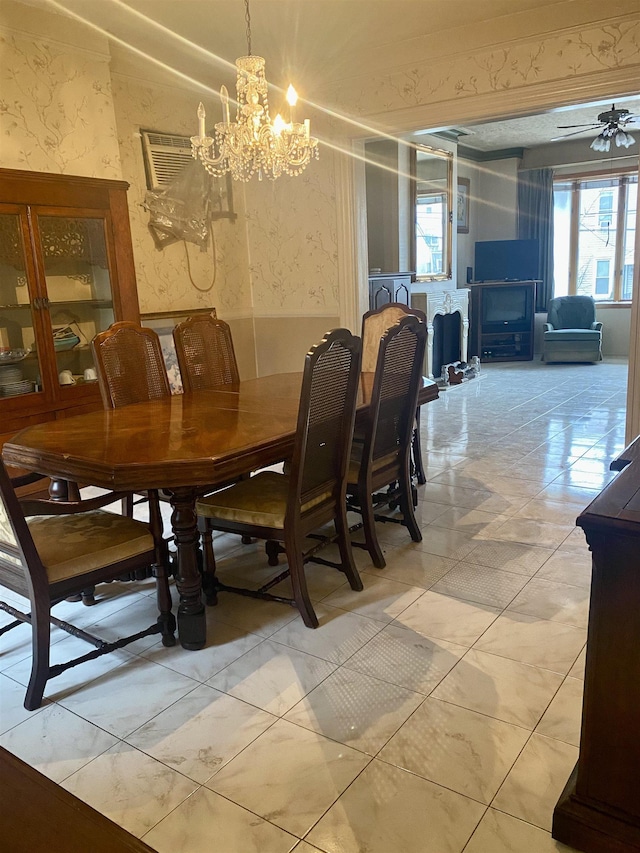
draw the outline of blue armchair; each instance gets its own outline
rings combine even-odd
[[[595,303],[592,297],[578,295],[553,298],[549,304],[548,321],[545,325],[542,360],[546,362],[594,362],[602,360],[602,323],[595,320]]]

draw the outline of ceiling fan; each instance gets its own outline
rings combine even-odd
[[[559,126],[559,129],[572,129],[577,128],[574,132],[553,138],[551,141],[555,141],[583,133],[587,130],[602,127],[601,131],[592,142],[590,147],[595,151],[609,152],[611,144],[611,140],[615,139],[616,146],[628,148],[637,141],[625,129],[627,125],[631,124],[638,120],[639,116],[632,115],[628,109],[622,108],[616,109],[615,104],[612,104],[611,110],[604,111],[597,116],[597,121],[590,124]]]

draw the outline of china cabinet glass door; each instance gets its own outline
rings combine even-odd
[[[104,216],[48,215],[37,215],[37,223],[40,241],[46,289],[46,307],[49,312],[59,385],[75,385],[97,381],[90,348],[91,339],[99,332],[106,329],[115,320],[107,240]]]
[[[38,320],[33,309],[38,307],[37,296],[32,290],[35,285],[32,268],[25,252],[25,242],[28,238],[26,217],[18,211],[7,206],[0,206],[0,399],[36,393],[42,389],[41,354],[38,350]]]

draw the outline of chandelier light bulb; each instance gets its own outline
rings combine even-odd
[[[280,114],[277,114],[275,119],[273,123],[273,132],[278,136],[280,136],[287,126],[284,120]]]
[[[220,88],[220,94],[221,102],[223,107],[224,121],[226,124],[230,124],[229,98],[228,91],[224,85]]]
[[[202,139],[206,136],[206,132],[205,123],[206,115],[204,105],[200,101],[198,108],[197,113],[199,125],[199,135]]]
[[[286,95],[286,99],[290,106],[295,106],[298,100],[298,96],[296,91],[292,84],[290,84],[287,90]]]

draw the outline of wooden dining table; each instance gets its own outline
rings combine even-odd
[[[194,503],[204,487],[215,488],[259,468],[271,465],[292,456],[302,378],[302,372],[262,376],[218,389],[174,395],[169,398],[75,416],[24,428],[3,446],[2,455],[7,464],[49,476],[56,481],[65,480],[117,491],[161,489],[169,494],[172,511],[171,522],[177,550],[178,630],[181,645],[187,649],[201,649],[206,641],[206,623],[198,558],[199,537]],[[368,408],[373,384],[373,373],[362,373],[357,408],[361,415]],[[425,378],[418,397],[420,405],[438,398],[437,384]]]

